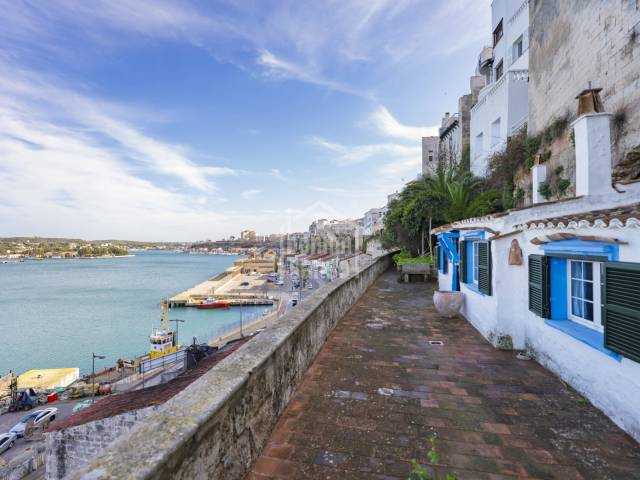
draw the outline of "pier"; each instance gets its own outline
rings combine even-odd
[[[279,300],[270,294],[277,294],[273,288],[273,284],[267,282],[265,275],[255,275],[243,274],[241,266],[234,266],[214,277],[204,281],[168,299],[169,308],[184,307],[195,307],[208,299],[223,300],[233,306],[272,305]]]

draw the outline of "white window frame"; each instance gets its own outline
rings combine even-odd
[[[478,242],[471,242],[472,252],[472,267],[471,265],[472,271],[472,284],[478,287],[478,276],[479,278],[478,269],[478,261],[479,255],[478,246]]]
[[[520,36],[512,45],[512,63],[516,61],[523,55],[524,51],[524,35],[520,35]]]
[[[567,315],[570,320],[600,332],[604,332],[604,326],[602,325],[601,312],[601,291],[600,262],[585,260],[573,260],[569,259],[567,262]],[[572,314],[572,263],[588,263],[592,264],[592,279],[593,297],[592,301],[593,305],[593,321],[588,320]],[[590,282],[587,280],[581,280],[584,282]],[[583,301],[589,302],[588,299]]]

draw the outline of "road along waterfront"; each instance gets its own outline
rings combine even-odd
[[[30,369],[45,368],[79,367],[83,374],[91,371],[91,351],[106,356],[95,368],[112,366],[119,357],[134,357],[148,351],[150,328],[159,324],[159,301],[227,269],[239,257],[220,255],[189,255],[171,252],[149,251],[137,253],[132,257],[95,259],[89,262],[78,260],[29,262],[0,265],[0,327],[2,342],[0,346],[0,374],[8,373],[9,368],[18,374]],[[239,326],[240,309],[235,307],[224,310],[199,310],[192,308],[170,310],[169,318],[185,319],[179,326],[180,343],[191,343],[193,335],[200,341],[215,338]],[[242,312],[244,321],[250,321],[262,315],[265,307],[244,306]]]

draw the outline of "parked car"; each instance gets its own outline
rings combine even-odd
[[[271,278],[267,278],[266,281],[268,283],[274,283],[274,280]]]
[[[52,407],[36,411],[31,413],[26,416],[10,430],[10,433],[14,433],[19,437],[23,437],[25,433],[25,429],[29,422],[33,421],[33,427],[43,426],[45,429],[51,421],[55,420],[57,412],[57,408]]]
[[[240,283],[240,286],[249,286],[249,282],[248,281],[244,281]]]
[[[312,288],[313,290],[313,286],[310,282],[307,287],[307,289],[311,290]]]
[[[282,280],[278,280],[277,282],[276,280],[276,285],[280,286],[284,285],[284,281]]]
[[[15,433],[7,432],[9,433],[0,434],[0,454],[9,449],[13,447],[18,437]]]
[[[298,300],[296,299],[292,299],[291,301],[291,305],[294,306],[296,306],[298,302]]]

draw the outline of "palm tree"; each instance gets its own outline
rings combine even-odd
[[[422,178],[407,185],[397,201],[393,202],[385,222],[385,230],[391,232],[392,240],[414,251],[419,250],[421,254],[425,255],[424,234],[436,226],[462,219],[487,214],[495,210],[499,203],[500,193],[496,191],[483,191],[481,181],[469,173],[453,168],[449,170],[439,169],[434,176]],[[432,253],[432,240],[429,234],[429,253]]]

